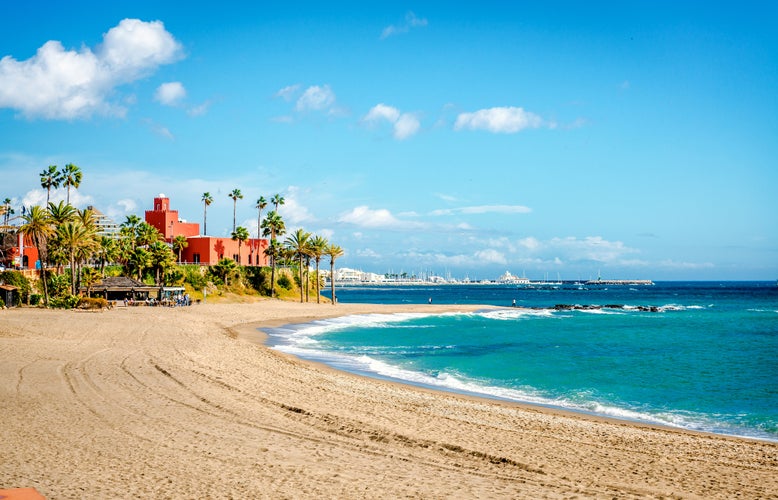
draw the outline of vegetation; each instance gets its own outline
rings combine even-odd
[[[231,236],[238,244],[237,262],[231,258],[223,258],[214,266],[186,265],[182,263],[182,253],[188,245],[187,238],[179,235],[168,243],[158,230],[135,215],[128,215],[114,236],[100,235],[94,211],[88,209],[80,210],[70,204],[70,190],[79,188],[83,178],[80,168],[70,162],[61,170],[54,164],[40,172],[40,186],[48,191],[46,206],[34,206],[23,212],[22,223],[19,227],[8,226],[8,216],[13,213],[10,199],[5,199],[0,206],[0,215],[4,216],[4,234],[12,235],[16,231],[24,235],[38,249],[39,261],[36,265],[39,272],[39,280],[28,281],[21,272],[11,271],[0,273],[0,281],[18,287],[18,302],[35,305],[42,301],[44,307],[95,309],[108,306],[103,299],[88,299],[93,287],[106,276],[123,276],[135,278],[148,285],[184,286],[193,297],[218,296],[225,294],[255,295],[286,299],[298,297],[301,302],[311,300],[312,294],[321,303],[320,289],[322,282],[320,267],[322,257],[330,256],[330,273],[334,273],[334,261],[344,253],[338,246],[330,244],[327,239],[298,228],[281,242],[287,231],[285,222],[277,210],[285,203],[284,196],[275,193],[268,202],[263,195],[257,199],[257,236],[270,237],[264,252],[269,266],[241,266],[243,246],[250,238],[249,229],[236,225],[236,202],[244,196],[238,188],[227,195],[233,200],[233,230]],[[207,208],[215,201],[210,193],[202,194],[203,210],[203,233],[206,234]],[[67,189],[66,201],[51,202],[51,191],[62,187]],[[263,219],[263,210],[270,205],[270,209]],[[311,277],[311,262],[316,266]],[[35,293],[38,287],[43,295]]]

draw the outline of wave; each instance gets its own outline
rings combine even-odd
[[[291,345],[275,346],[277,350],[303,358],[317,361],[348,372],[388,380],[392,380],[428,388],[519,403],[530,404],[611,418],[698,431],[773,441],[778,441],[775,433],[747,427],[721,420],[721,415],[709,415],[687,411],[662,409],[632,408],[601,400],[591,391],[580,391],[564,395],[550,395],[532,387],[513,388],[493,385],[488,382],[472,379],[455,372],[442,371],[429,373],[409,369],[386,362],[366,354],[352,355]]]

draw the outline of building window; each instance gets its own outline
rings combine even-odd
[[[239,255],[237,254],[233,254],[233,260],[238,263],[240,263]]]
[[[248,256],[248,264],[251,265],[252,265],[252,256],[250,253]]]
[[[200,254],[198,253],[194,253],[193,256],[193,261],[195,264],[199,264],[200,262]]]

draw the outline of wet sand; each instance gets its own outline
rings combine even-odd
[[[206,304],[183,308],[122,308],[101,312],[13,309],[0,311],[0,443],[0,488],[34,487],[48,498],[571,498],[778,498],[778,444],[681,431],[456,395],[355,376],[290,357],[259,345],[258,325],[281,324],[349,314],[479,309],[474,306],[393,306],[358,304],[304,304],[268,300],[243,304]]]

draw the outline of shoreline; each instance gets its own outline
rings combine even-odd
[[[238,304],[205,304],[184,308],[120,308],[105,312],[59,311],[29,309],[0,311],[0,400],[5,412],[0,438],[6,445],[0,467],[0,488],[34,487],[47,498],[206,497],[384,498],[389,497],[601,497],[760,498],[778,496],[778,443],[692,431],[431,389],[355,375],[256,344],[259,328],[355,314],[483,310],[483,306],[332,304],[304,304],[265,300]]]
[[[291,318],[287,321],[277,320],[250,325],[242,325],[238,330],[238,338],[242,340],[260,345],[282,356],[286,356],[299,362],[308,363],[318,368],[376,381],[429,392],[447,394],[474,400],[517,407],[526,410],[535,410],[575,418],[587,418],[595,421],[631,425],[657,430],[673,431],[705,436],[770,443],[778,445],[778,439],[773,439],[692,429],[640,419],[605,415],[583,409],[568,408],[547,404],[516,400],[472,392],[414,382],[366,372],[360,372],[341,369],[319,360],[299,356],[276,349],[267,344],[269,336],[264,330],[289,326],[301,326],[321,320],[350,316],[351,314],[331,316]],[[428,310],[423,313],[438,314],[448,312],[471,312],[495,309],[515,309],[506,307],[483,305],[472,305],[461,306],[455,305],[453,310],[444,305],[444,310],[437,312]],[[434,306],[423,306],[428,309],[434,309]],[[397,313],[410,312],[405,310],[397,311]],[[371,306],[371,304],[356,304]],[[384,314],[394,314],[392,311]]]

